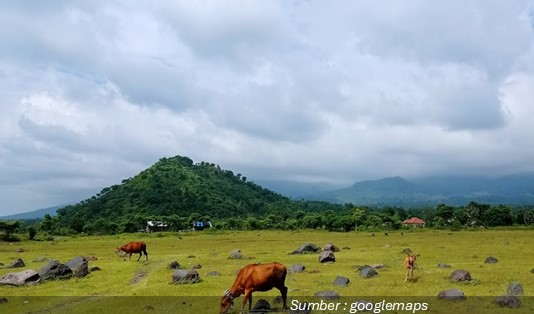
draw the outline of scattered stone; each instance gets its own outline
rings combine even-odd
[[[386,266],[383,264],[371,264],[370,267],[372,267],[374,269],[382,269]]]
[[[485,263],[489,264],[498,263],[498,259],[494,257],[490,257],[492,256],[486,258],[484,263]]]
[[[529,271],[532,273],[534,273],[534,268]]]
[[[504,295],[502,296],[498,296],[494,301],[495,304],[502,307],[513,308],[518,308],[521,306],[521,302],[519,298],[517,296],[513,295]]]
[[[334,285],[341,286],[347,286],[350,282],[349,278],[341,276],[337,276],[333,283]]]
[[[468,271],[464,270],[456,270],[451,273],[451,280],[454,281],[469,281],[472,279],[470,274]]]
[[[227,258],[232,259],[241,259],[242,257],[241,251],[242,250],[236,249],[231,252],[229,257]]]
[[[358,268],[359,272],[359,275],[363,278],[371,278],[379,274],[377,272],[375,269],[368,265],[365,265]]]
[[[300,273],[304,271],[306,267],[301,264],[294,264],[290,266],[289,271],[290,272],[296,273]]]
[[[80,278],[87,276],[89,274],[88,263],[89,262],[85,261],[75,269],[75,277]]]
[[[25,252],[24,251],[24,249],[23,248],[19,248],[15,251],[19,253]]]
[[[406,248],[401,252],[408,255],[413,255],[413,251],[409,248]]]
[[[343,250],[351,250],[351,248],[347,246],[346,246],[341,249]]]
[[[152,311],[156,309],[151,305],[145,305],[143,308],[143,310],[148,311]]]
[[[301,254],[314,253],[318,251],[320,249],[315,244],[309,243],[307,243],[290,253],[291,254]]]
[[[18,259],[14,261],[7,266],[5,267],[8,268],[18,268],[25,267],[25,264],[23,260],[22,259]]]
[[[442,263],[438,263],[437,267],[440,268],[451,268],[452,266],[448,264]]]
[[[180,268],[180,264],[176,261],[174,261],[170,263],[168,267],[171,269],[178,269]]]
[[[199,264],[196,264],[192,266],[192,269],[200,269],[203,267]]]
[[[258,299],[258,300],[253,307],[251,311],[251,312],[256,313],[265,313],[269,312],[271,308],[270,304],[267,300],[263,299]]]
[[[466,298],[464,294],[461,290],[455,289],[447,289],[449,290],[444,290],[439,292],[438,297],[439,299],[450,300],[465,300]]]
[[[4,297],[1,297],[0,300],[0,304],[3,304],[8,303],[8,299]]]
[[[66,262],[65,265],[69,267],[70,269],[74,271],[78,268],[84,263],[88,264],[86,258],[82,256],[78,256]]]
[[[338,247],[331,243],[328,243],[324,248],[323,250],[325,251],[329,251],[336,252],[340,251],[339,247]]]
[[[336,300],[340,298],[340,295],[335,291],[319,291],[314,294],[315,297],[319,297],[328,300]]]
[[[209,272],[205,275],[210,276],[220,276],[221,274],[220,272],[216,271],[213,271]]]
[[[320,254],[318,259],[320,263],[333,262],[335,262],[335,256],[333,252],[331,251],[322,251]]]
[[[31,270],[25,270],[20,272],[8,273],[0,277],[0,285],[6,285],[19,286],[38,283],[41,279],[37,271],[29,269]]]
[[[190,255],[186,257],[191,259],[193,258],[196,258],[196,256],[194,255]]]
[[[90,268],[89,269],[90,272],[96,271],[100,271],[101,269],[97,266],[93,266]]]
[[[186,270],[178,269],[173,272],[172,279],[172,283],[177,284],[192,284],[197,283],[201,280],[200,279],[198,272],[194,270]]]
[[[524,289],[523,288],[519,282],[512,282],[508,287],[508,295],[517,296],[517,295],[521,295],[524,293]]]
[[[52,260],[46,257],[38,257],[40,258],[36,258],[36,259],[32,261],[35,262],[47,262],[52,261]]]
[[[73,272],[67,265],[60,263],[56,261],[50,261],[48,264],[39,270],[39,274],[42,280],[61,279],[66,279],[72,277]]]
[[[86,257],[86,260],[89,261],[94,261],[98,260],[97,257],[93,256]]]

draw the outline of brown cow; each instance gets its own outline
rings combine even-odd
[[[118,247],[117,248],[116,253],[118,253],[122,251],[127,255],[129,254],[129,260],[131,260],[131,257],[132,253],[139,253],[140,255],[137,261],[139,261],[144,252],[147,262],[148,260],[148,254],[146,250],[146,246],[145,242],[130,242],[122,246]]]
[[[409,281],[407,280],[413,281],[413,269],[415,268],[415,264],[416,258],[418,255],[410,254],[408,255],[407,255],[404,261],[404,266],[406,273],[405,282]]]
[[[252,293],[255,291],[268,291],[274,288],[280,289],[283,301],[283,306],[282,310],[286,310],[287,292],[287,288],[285,285],[285,280],[287,272],[287,268],[283,265],[276,262],[268,264],[249,264],[242,268],[238,273],[235,281],[230,289],[225,291],[221,301],[220,313],[226,313],[234,303],[233,300],[243,294],[244,294],[244,298],[241,310],[242,313],[248,300],[249,303],[249,312],[252,305]]]

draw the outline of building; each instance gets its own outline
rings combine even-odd
[[[164,231],[168,228],[168,224],[166,222],[162,221],[147,221],[146,231],[147,233],[154,232]]]
[[[404,220],[402,223],[405,225],[413,226],[414,228],[417,227],[424,227],[426,226],[426,222],[425,221],[421,219],[416,217],[412,217],[412,218]]]

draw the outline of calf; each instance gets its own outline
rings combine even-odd
[[[231,288],[225,291],[221,300],[220,313],[226,313],[234,303],[233,300],[243,294],[244,294],[243,304],[242,302],[241,312],[243,312],[246,303],[249,302],[249,311],[251,310],[252,302],[252,293],[255,291],[267,291],[276,288],[280,290],[282,296],[283,304],[282,310],[286,310],[287,292],[287,288],[285,285],[285,280],[287,272],[287,268],[282,264],[274,262],[269,264],[251,264],[247,265],[240,270]]]
[[[411,254],[407,256],[406,257],[404,261],[404,267],[406,272],[405,281],[406,283],[408,280],[413,281],[413,270],[415,267],[416,255],[412,254]]]
[[[116,253],[118,253],[122,251],[127,255],[129,254],[129,260],[131,260],[131,257],[132,253],[139,253],[140,255],[137,261],[139,261],[144,252],[147,262],[148,260],[148,254],[146,250],[146,246],[145,242],[130,242],[126,244],[119,247],[117,247]]]

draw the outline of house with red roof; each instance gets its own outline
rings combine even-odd
[[[414,227],[423,227],[427,224],[426,223],[425,221],[421,219],[416,217],[412,217],[412,218],[407,219],[402,222],[402,223],[406,225],[410,225]]]

